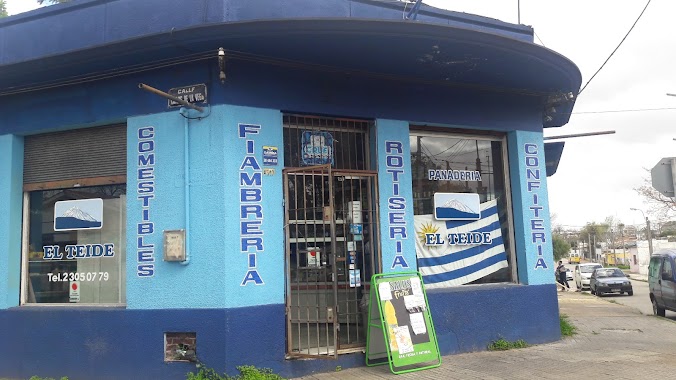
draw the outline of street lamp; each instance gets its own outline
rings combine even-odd
[[[652,256],[653,252],[652,239],[651,235],[650,222],[648,218],[641,209],[634,208],[630,208],[630,210],[635,211],[640,211],[645,219],[647,231],[648,246],[649,250],[649,255]]]

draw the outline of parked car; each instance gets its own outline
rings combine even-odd
[[[575,266],[574,271],[574,276],[575,282],[577,289],[581,290],[586,287],[589,287],[590,278],[595,268],[602,268],[602,265],[597,263],[583,263]]]
[[[665,310],[676,311],[676,279],[674,276],[674,269],[676,262],[676,250],[661,250],[651,256],[648,273],[649,294],[653,307],[654,314],[660,316],[665,316]]]
[[[608,293],[617,293],[621,294],[625,293],[631,297],[633,294],[633,288],[631,282],[619,268],[613,267],[608,267],[604,268],[596,268],[590,278],[590,292],[600,297],[601,296]]]

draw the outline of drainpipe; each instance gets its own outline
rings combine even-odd
[[[183,106],[179,112],[184,118],[184,198],[185,220],[185,260],[180,263],[187,266],[190,262],[190,235],[191,231],[190,224],[190,188],[189,165],[189,123],[190,125],[189,110]]]

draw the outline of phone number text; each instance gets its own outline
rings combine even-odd
[[[84,282],[93,281],[109,281],[109,272],[65,272],[63,273],[48,273],[49,281],[52,282],[61,282],[80,281]]]

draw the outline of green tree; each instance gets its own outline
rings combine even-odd
[[[650,178],[643,178],[643,185],[633,190],[644,198],[644,203],[648,205],[649,209],[646,211],[646,215],[649,215],[652,221],[656,220],[667,221],[676,216],[676,198],[668,197],[658,191],[652,186],[652,182]]]
[[[9,16],[8,15],[6,7],[6,3],[5,0],[0,0],[0,18],[5,17]]]
[[[610,228],[609,224],[598,224],[594,222],[586,224],[584,228],[580,231],[579,236],[582,241],[586,243],[586,246],[590,248],[585,253],[585,257],[590,259],[595,260],[597,251],[596,250],[596,246],[599,242],[604,240]]]
[[[552,241],[553,245],[553,249],[554,259],[557,263],[560,259],[561,260],[567,256],[571,248],[570,244],[565,240],[562,237],[554,235]]]

